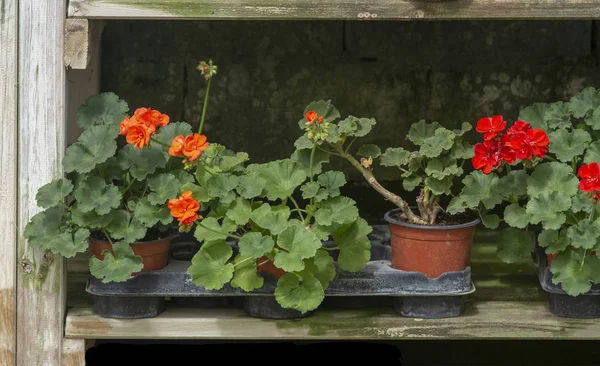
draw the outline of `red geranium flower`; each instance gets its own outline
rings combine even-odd
[[[532,129],[530,124],[520,120],[518,120],[511,127],[507,129],[506,133],[502,138],[503,150],[507,150],[505,159],[510,164],[515,161],[510,162],[506,157],[512,157],[514,153],[515,158],[521,160],[530,160],[534,155],[540,158],[544,157],[548,150],[549,139],[545,131],[541,129]],[[503,158],[505,155],[503,152]]]
[[[600,166],[595,162],[590,163],[582,165],[578,171],[578,175],[581,179],[579,185],[579,189],[586,192],[600,191]]]
[[[306,125],[310,125],[312,124],[316,121],[318,117],[316,112],[311,110],[306,113],[305,118],[307,121]]]
[[[507,123],[503,119],[501,115],[495,115],[497,116],[481,118],[478,122],[476,126],[476,131],[484,134],[484,140],[487,141],[494,139],[506,126]]]
[[[479,143],[475,145],[475,155],[472,159],[472,163],[474,168],[478,170],[482,170],[484,174],[490,174],[492,170],[500,164],[502,160],[501,151],[501,145],[500,141],[494,140],[490,140],[483,143]]]

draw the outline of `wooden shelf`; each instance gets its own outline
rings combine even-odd
[[[69,0],[68,16],[76,18],[129,19],[296,19],[300,20],[327,19],[417,20],[456,19],[587,19],[600,18],[600,2],[596,0],[413,0],[160,0]]]

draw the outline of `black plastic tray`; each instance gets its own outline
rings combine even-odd
[[[455,317],[461,314],[464,306],[465,296],[476,290],[471,280],[471,271],[469,267],[462,271],[448,272],[435,279],[430,279],[421,273],[398,270],[391,267],[391,250],[386,226],[382,225],[377,227],[372,236],[371,260],[363,270],[353,273],[337,269],[337,274],[326,291],[326,298],[321,307],[355,307],[392,306],[401,316],[423,318],[436,318]],[[290,318],[307,316],[295,310],[282,308],[276,301],[273,294],[277,280],[270,275],[265,275],[265,282],[262,288],[249,292],[226,285],[220,290],[210,291],[201,286],[194,285],[186,271],[190,265],[189,261],[171,259],[167,267],[158,271],[143,272],[124,283],[104,283],[90,275],[86,290],[93,295],[95,312],[101,316],[115,318],[141,318],[157,316],[164,307],[165,296],[184,306],[216,307],[229,305],[242,306],[249,315],[264,318]],[[179,243],[191,255],[193,244]],[[337,252],[331,251],[332,257],[337,258]],[[235,248],[236,243],[229,243]]]
[[[532,254],[537,271],[537,274],[541,287],[547,294],[550,312],[560,317],[579,318],[600,318],[600,285],[594,285],[590,291],[584,294],[577,296],[570,296],[563,290],[561,285],[552,283],[553,274],[548,266],[547,257],[544,249],[539,246],[536,241]]]

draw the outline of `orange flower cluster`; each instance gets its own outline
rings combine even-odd
[[[317,121],[319,122],[317,123],[323,123],[324,119],[323,115],[319,117],[315,111],[311,110],[312,111],[307,112],[305,116],[306,122],[307,120],[306,125],[311,125]]]
[[[196,199],[192,197],[192,191],[184,191],[179,198],[174,198],[169,200],[168,205],[169,210],[170,208],[170,214],[179,221],[185,226],[189,225],[196,221],[200,216],[196,213],[200,208],[200,204]]]
[[[205,135],[201,135],[197,133],[192,134],[185,137],[183,135],[179,135],[174,138],[168,152],[172,156],[179,156],[184,155],[189,161],[193,161],[200,157],[203,152],[208,148],[209,144]]]
[[[131,144],[140,149],[143,149],[149,142],[152,135],[156,133],[156,128],[166,126],[170,120],[169,116],[151,108],[138,108],[134,113],[134,115],[123,120],[120,125],[120,134],[126,136],[126,141]]]

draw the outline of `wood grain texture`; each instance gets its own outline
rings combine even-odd
[[[91,54],[91,39],[90,41],[91,32],[90,25],[91,21],[86,19],[66,19],[65,24],[65,38],[64,59],[65,67],[72,69],[86,69],[88,65]]]
[[[65,339],[63,342],[63,351],[62,366],[85,366],[85,353],[87,349],[86,344],[87,341],[84,339]]]
[[[16,266],[17,240],[17,135],[18,131],[17,114],[17,63],[18,59],[17,50],[17,37],[18,33],[17,14],[18,9],[16,0],[5,0],[0,3],[0,109],[2,116],[0,123],[0,258],[0,365],[14,365],[16,361]]]
[[[401,317],[389,309],[332,310],[322,309],[307,318],[296,320],[268,320],[249,317],[240,309],[208,309],[170,308],[156,318],[129,320],[102,318],[94,314],[91,309],[73,309],[68,312],[66,327],[66,338],[119,339],[188,339],[291,340],[354,340],[429,339],[467,339],[538,340],[547,339],[600,340],[600,322],[594,319],[588,320],[555,317],[549,312],[544,301],[486,301],[468,303],[462,317],[439,319],[414,319]]]
[[[64,0],[49,0],[45,1],[19,1],[19,153],[18,200],[18,253],[19,257],[17,305],[17,364],[31,366],[61,365],[66,293],[63,260],[59,257],[46,254],[37,248],[30,247],[23,236],[24,227],[33,215],[40,211],[35,199],[39,187],[63,175],[61,163],[65,147],[65,70],[63,61],[64,49],[64,26],[66,5]]]
[[[68,13],[69,17],[84,18],[134,18],[213,19],[346,19],[350,20],[421,19],[591,19],[600,17],[600,3],[596,0],[447,0],[330,0],[326,1],[316,0],[164,0],[160,1],[148,0],[70,0]]]

